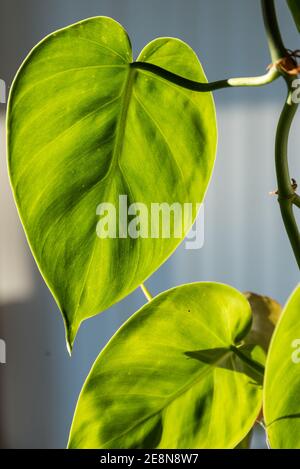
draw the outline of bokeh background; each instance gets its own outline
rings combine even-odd
[[[274,137],[278,117],[285,95],[284,84],[280,81],[263,88],[226,89],[215,92],[219,131],[219,144],[216,165],[205,203],[205,244],[199,251],[186,251],[182,245],[174,254],[146,284],[153,294],[182,283],[199,280],[210,280],[228,283],[242,291],[250,290],[271,296],[283,304],[299,280],[299,275],[282,223],[276,198],[267,194],[276,188],[273,157]],[[56,305],[41,277],[30,254],[13,202],[7,177],[4,128],[6,105],[0,103],[0,337],[7,343],[7,365],[0,365],[0,448],[62,448],[66,446],[69,428],[78,394],[93,361],[114,332],[145,300],[141,292],[137,291],[109,310],[85,323],[79,333],[72,358],[68,356],[65,346],[63,323]],[[177,36],[191,45],[198,54],[209,80],[238,76],[262,74],[270,62],[258,0],[53,0],[45,2],[38,0],[0,0],[0,76],[9,86],[17,69],[31,48],[48,33],[84,18],[99,15],[112,16],[128,30],[135,54],[148,42],[157,36]],[[287,46],[293,49],[299,47],[299,38],[284,0],[278,0],[277,4],[281,27]],[[298,132],[300,121],[298,115],[293,126],[290,148],[291,174],[300,180],[299,137]],[[264,445],[261,435],[257,433],[252,444],[257,447]]]

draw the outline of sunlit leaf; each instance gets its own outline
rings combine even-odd
[[[70,435],[70,448],[233,448],[247,435],[253,425],[261,407],[262,393],[261,388],[264,354],[261,348],[241,344],[251,325],[251,312],[249,304],[243,295],[232,288],[224,285],[211,283],[195,283],[174,288],[159,295],[141,309],[118,331],[98,357],[85,384],[79,399]]]
[[[284,309],[280,320],[274,334],[267,359],[264,389],[264,414],[267,430],[269,442],[272,448],[300,449],[300,287],[298,287],[292,295]]]
[[[71,346],[83,320],[104,310],[131,292],[161,265],[174,250],[184,236],[174,237],[179,222],[175,220],[171,238],[140,238],[120,237],[126,235],[126,223],[118,220],[119,195],[127,196],[126,207],[135,202],[144,203],[149,210],[151,203],[193,203],[193,219],[197,213],[195,204],[202,201],[212,172],[216,146],[216,126],[214,105],[211,93],[198,93],[184,89],[146,71],[131,68],[132,52],[127,33],[116,21],[105,17],[96,17],[76,24],[51,34],[33,49],[22,66],[14,82],[10,95],[8,115],[8,143],[10,176],[21,218],[36,261],[63,314],[67,330],[67,340]],[[147,45],[137,60],[151,62],[192,80],[206,81],[201,65],[192,49],[178,39],[160,38]],[[104,202],[112,203],[117,209],[116,239],[100,239],[95,232],[100,218],[96,212],[98,205]]]

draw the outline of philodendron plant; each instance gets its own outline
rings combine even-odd
[[[286,49],[281,38],[273,0],[262,0],[262,10],[272,62],[264,76],[234,78],[208,83],[194,50],[177,38],[159,38],[149,43],[134,62],[128,35],[121,25],[107,17],[90,18],[50,34],[32,50],[16,75],[9,98],[7,128],[9,171],[16,203],[33,254],[42,274],[60,309],[65,323],[67,343],[70,353],[81,322],[110,307],[140,286],[149,301],[122,326],[98,357],[80,394],[69,439],[70,448],[227,448],[242,447],[257,420],[265,427],[271,448],[300,448],[300,363],[300,286],[295,290],[283,311],[275,301],[253,294],[243,294],[226,285],[205,282],[182,285],[152,297],[143,283],[175,250],[195,221],[199,205],[203,200],[213,171],[217,138],[216,120],[212,91],[228,87],[266,85],[281,77],[287,85],[287,97],[278,125],[275,146],[275,158],[278,187],[277,193],[283,220],[296,260],[300,267],[300,236],[293,209],[300,207],[296,181],[290,177],[287,155],[289,129],[297,108],[298,52]],[[153,205],[174,210],[167,236],[157,217],[153,222]],[[288,0],[296,25],[300,30],[300,1]],[[175,217],[175,207],[190,207],[188,216]],[[120,199],[125,205],[126,217],[120,209]]]

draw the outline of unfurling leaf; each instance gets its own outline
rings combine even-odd
[[[259,295],[251,292],[246,292],[245,295],[250,304],[252,310],[253,318],[251,330],[247,337],[247,341],[260,345],[263,349],[267,352],[274,329],[279,319],[282,309],[280,304],[274,300],[266,296]]]

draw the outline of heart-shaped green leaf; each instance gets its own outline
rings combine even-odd
[[[296,449],[300,449],[300,285],[292,295],[284,309],[271,342],[269,353],[267,358],[264,388],[264,414],[270,446],[273,448]]]
[[[99,238],[96,232],[99,216],[96,212],[99,204],[107,202],[116,207],[118,216],[119,195],[127,196],[127,206],[133,203],[144,203],[149,211],[151,203],[193,203],[193,219],[197,213],[195,204],[202,201],[212,172],[216,146],[216,126],[214,105],[211,93],[198,93],[184,89],[146,71],[131,67],[132,55],[129,39],[124,29],[114,20],[104,17],[96,17],[76,24],[52,34],[35,47],[25,61],[17,75],[10,94],[8,116],[8,143],[10,176],[21,218],[36,261],[63,314],[67,330],[67,340],[71,346],[82,320],[104,310],[131,292],[161,265],[184,237],[184,232],[176,239],[174,227],[170,238],[152,237],[136,238],[124,237],[124,223],[116,217],[116,238]],[[179,39],[160,38],[148,44],[137,60],[150,62],[192,80],[207,81],[195,53]]]
[[[213,283],[195,283],[174,288],[159,295],[140,310],[122,326],[96,360],[79,398],[70,436],[69,448],[231,448],[236,446],[247,434],[252,427],[261,407],[262,401],[261,387],[264,353],[259,347],[240,345],[251,325],[251,308],[243,295],[230,287]]]
[[[300,4],[299,0],[287,0],[288,4],[295,22],[295,23],[300,33]]]

